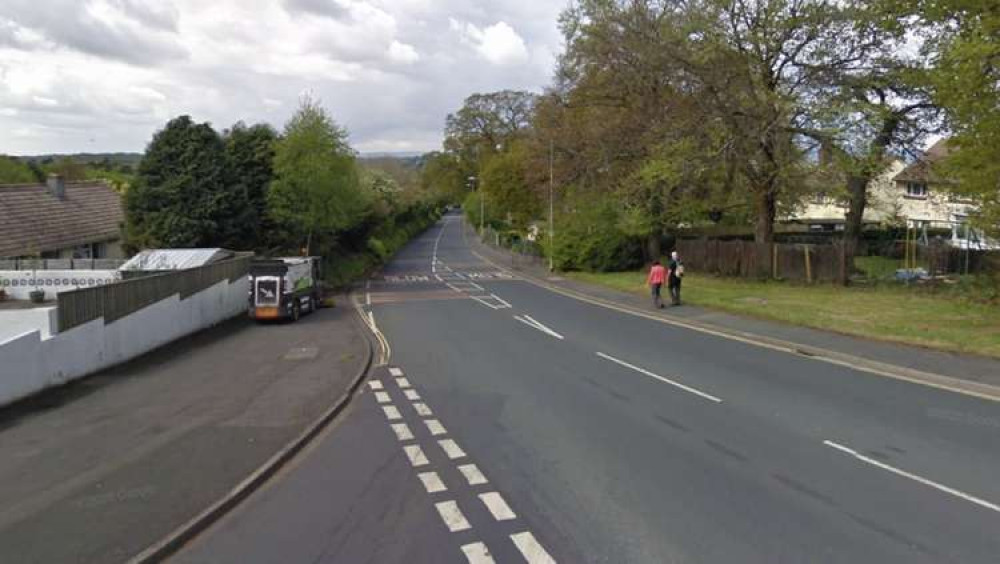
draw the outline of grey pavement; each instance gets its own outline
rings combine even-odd
[[[547,562],[542,553],[559,562],[867,562],[888,563],[995,562],[1000,550],[1000,447],[1000,404],[669,325],[576,300],[511,277],[477,258],[461,234],[461,218],[449,216],[402,251],[371,284],[371,311],[392,347],[391,368],[382,367],[342,419],[280,476],[175,557],[177,562]],[[483,480],[469,478],[469,464]]]
[[[102,563],[125,561],[217,501],[308,426],[346,390],[366,360],[367,343],[348,305],[305,316],[296,324],[255,324],[243,318],[235,319],[159,349],[136,360],[0,410],[0,562],[35,563],[75,562]]]

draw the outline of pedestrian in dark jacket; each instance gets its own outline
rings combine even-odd
[[[668,277],[667,281],[672,303],[672,305],[677,306],[681,305],[681,286],[684,273],[684,267],[677,252],[673,251],[667,268],[668,272]]]

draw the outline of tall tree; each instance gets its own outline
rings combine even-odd
[[[930,22],[940,26],[927,51],[935,63],[934,77],[935,99],[946,109],[949,125],[955,134],[949,144],[958,150],[947,159],[947,173],[958,181],[951,187],[964,196],[976,200],[981,210],[973,220],[991,233],[1000,235],[1000,156],[1000,3],[969,0],[926,0],[915,5],[918,14]]]
[[[268,201],[271,216],[283,234],[287,246],[312,253],[317,242],[321,251],[335,243],[340,234],[362,222],[369,211],[370,202],[361,188],[354,152],[347,143],[347,131],[337,125],[318,101],[305,97],[294,115],[285,126],[282,138],[277,144],[274,165],[276,176],[269,193]]]
[[[224,133],[228,188],[229,196],[226,203],[228,210],[226,223],[219,231],[225,247],[244,249],[258,249],[268,247],[267,193],[274,175],[273,166],[275,147],[278,137],[276,131],[268,124],[246,125],[241,121]]]
[[[228,219],[224,142],[208,123],[197,124],[188,116],[182,116],[169,121],[165,128],[155,134],[139,165],[135,184],[125,194],[127,240],[130,246],[137,248],[164,247],[206,247],[218,245],[217,232]]]

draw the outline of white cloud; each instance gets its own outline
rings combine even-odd
[[[394,40],[393,40],[388,49],[388,55],[391,61],[407,64],[411,64],[417,62],[420,57],[416,50],[413,46]]]
[[[463,42],[471,46],[484,58],[494,64],[503,65],[525,62],[529,57],[528,49],[523,39],[516,30],[503,20],[485,28],[480,28],[471,23],[451,19],[449,23],[451,29],[457,32]]]
[[[460,0],[21,0],[0,0],[0,132],[0,152],[20,154],[79,151],[140,150],[167,120],[183,113],[223,129],[240,120],[247,122],[268,121],[279,128],[295,109],[301,92],[309,91],[324,102],[334,117],[351,131],[351,141],[364,151],[429,150],[439,145],[446,113],[456,110],[468,94],[510,88],[538,90],[549,82],[561,41],[556,25],[563,1],[497,0],[489,3]]]

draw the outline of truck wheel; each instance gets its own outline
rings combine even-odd
[[[301,314],[300,303],[297,301],[293,303],[292,310],[292,321],[295,322],[299,320]]]

